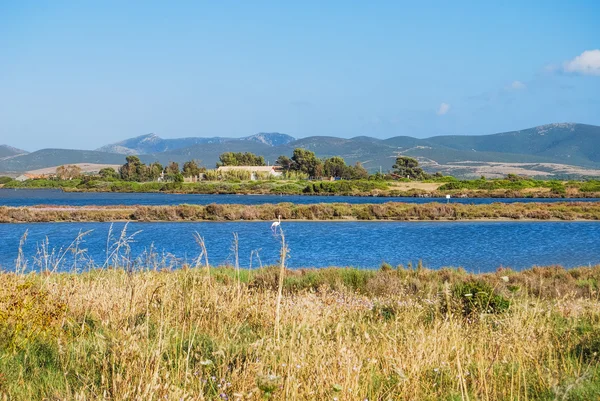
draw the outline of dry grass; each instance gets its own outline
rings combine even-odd
[[[110,164],[82,163],[70,163],[67,165],[72,165],[76,166],[80,168],[82,173],[96,173],[105,168],[112,168],[117,171],[122,165]],[[56,174],[56,169],[62,166],[54,166],[45,168],[27,171],[26,174],[30,174],[36,176],[48,175],[52,175]]]
[[[412,203],[389,202],[381,204],[364,204],[326,203],[306,205],[288,203],[253,205],[225,204],[162,206],[71,207],[0,207],[0,223],[28,222],[133,221],[193,221],[274,220],[280,214],[284,220],[470,220],[520,219],[533,220],[600,220],[600,202],[504,203],[485,204],[431,203],[418,204]]]
[[[445,183],[439,182],[429,183],[417,181],[412,181],[406,182],[398,181],[396,182],[391,182],[392,189],[397,189],[403,191],[407,191],[416,189],[431,192],[435,191]]]
[[[208,279],[205,267],[176,270],[127,272],[123,269],[94,270],[83,274],[0,274],[0,392],[11,399],[205,400],[209,399],[260,400],[267,396],[280,400],[374,400],[481,399],[485,400],[542,399],[598,399],[600,380],[597,354],[600,343],[600,312],[597,289],[600,266],[567,271],[557,268],[540,268],[522,273],[506,271],[476,277],[457,270],[434,271],[405,269],[368,272],[345,269],[288,272],[281,301],[279,331],[275,328],[280,267],[252,272],[243,271],[241,288],[235,268],[214,269]],[[465,296],[458,290],[462,284],[475,283],[490,292],[484,297],[500,296],[511,302],[508,311],[483,308],[465,314]]]

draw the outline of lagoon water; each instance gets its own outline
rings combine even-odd
[[[501,266],[517,269],[557,264],[570,267],[600,263],[600,222],[282,222],[290,251],[289,266],[293,268],[306,267],[351,266],[363,268],[378,268],[384,260],[394,265],[422,260],[426,267],[435,268],[446,266],[463,267],[470,271],[481,272],[492,271]],[[240,265],[249,268],[251,251],[257,251],[263,265],[277,263],[279,252],[279,239],[270,232],[270,222],[201,222],[197,223],[130,223],[127,228],[129,234],[139,231],[131,245],[133,260],[151,248],[172,267],[177,267],[198,257],[200,250],[193,237],[195,231],[205,238],[210,263],[216,265],[233,262],[231,247],[234,232],[239,234]],[[110,223],[40,223],[36,224],[0,224],[0,266],[7,271],[13,269],[21,236],[27,231],[28,235],[24,250],[30,267],[34,267],[36,251],[47,238],[56,255],[61,255],[59,248],[66,249],[80,231],[91,231],[79,248],[99,266],[106,260],[108,234]],[[66,252],[59,270],[69,270],[72,265],[72,252]],[[113,225],[113,232],[119,232],[125,225],[121,223]],[[255,255],[252,262],[253,269],[260,264]]]
[[[119,193],[101,192],[97,193],[73,192],[64,192],[60,190],[36,189],[0,189],[0,206],[22,206],[45,205],[80,206],[93,205],[99,206],[120,205],[168,205],[191,204],[207,205],[212,203],[223,204],[242,204],[253,205],[271,203],[291,202],[300,204],[331,203],[341,202],[350,203],[369,203],[402,202],[415,203],[446,202],[446,199],[438,198],[392,197],[319,196],[285,195],[215,195],[193,194],[143,193]],[[520,202],[555,202],[578,201],[598,201],[598,198],[565,199],[557,198],[454,198],[449,201],[453,203],[478,204],[487,204],[497,202],[509,203]]]

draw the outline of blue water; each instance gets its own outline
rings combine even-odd
[[[113,205],[164,205],[197,204],[204,205],[213,203],[224,204],[243,204],[252,205],[270,203],[292,202],[300,204],[327,203],[343,202],[348,203],[383,203],[393,201],[397,202],[424,203],[436,201],[445,203],[447,199],[435,198],[391,197],[363,197],[341,196],[262,195],[213,195],[191,194],[139,193],[71,193],[58,190],[0,189],[0,206],[64,205],[73,206],[96,205],[100,206]],[[486,204],[496,202],[510,203],[519,202],[598,201],[594,198],[574,199],[542,198],[457,198],[449,201],[453,203],[463,203]]]
[[[384,260],[392,265],[414,263],[421,259],[426,267],[439,268],[444,266],[463,267],[470,271],[481,272],[492,271],[501,266],[517,269],[557,264],[569,267],[600,263],[600,223],[596,222],[283,222],[290,251],[288,265],[293,268],[304,267],[346,266],[377,268]],[[233,262],[231,247],[234,232],[239,234],[240,265],[249,268],[251,251],[257,250],[263,264],[275,264],[279,256],[279,240],[270,232],[270,222],[202,222],[198,223],[130,223],[128,233],[141,230],[131,245],[132,260],[151,247],[173,267],[177,267],[198,257],[200,251],[192,236],[196,230],[205,238],[210,264],[218,265]],[[28,230],[28,236],[24,251],[29,260],[29,266],[33,268],[36,249],[47,237],[51,248],[67,247],[80,231],[92,230],[81,247],[87,249],[86,255],[99,265],[105,262],[109,223],[41,223],[37,224],[0,224],[0,266],[5,269],[13,269],[20,237]],[[72,265],[72,253],[68,252],[59,269],[70,269]],[[125,224],[114,224],[114,231],[120,231]],[[258,260],[253,257],[253,268],[258,266]]]

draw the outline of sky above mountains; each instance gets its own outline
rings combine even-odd
[[[283,132],[296,137],[315,135],[391,137],[397,135],[424,137],[443,134],[486,134],[525,128],[552,122],[577,122],[600,125],[600,5],[595,1],[507,1],[503,2],[443,1],[403,2],[307,1],[297,2],[111,1],[93,2],[24,0],[16,2],[0,2],[0,142],[29,150],[45,147],[93,148],[152,131],[164,138],[195,136],[245,136],[260,132]]]

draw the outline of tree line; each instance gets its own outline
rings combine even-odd
[[[275,165],[280,167],[287,176],[293,173],[314,178],[332,177],[349,180],[367,179],[371,177],[384,179],[388,178],[395,179],[402,178],[422,180],[433,177],[422,170],[416,159],[405,156],[397,157],[396,162],[393,166],[393,171],[386,175],[377,173],[371,176],[361,163],[357,162],[353,165],[348,165],[342,157],[336,156],[325,158],[320,158],[312,151],[302,148],[295,148],[291,157],[283,155],[277,158]],[[98,174],[103,179],[142,182],[153,181],[176,182],[183,182],[185,177],[199,177],[204,174],[216,172],[207,170],[197,159],[185,162],[181,169],[177,162],[171,162],[165,166],[158,162],[147,164],[143,163],[137,156],[127,156],[124,164],[116,170],[110,167],[101,169]],[[228,166],[267,166],[264,157],[256,155],[250,152],[226,152],[220,155],[215,167]],[[64,180],[76,178],[81,175],[81,170],[76,166],[62,166],[56,169],[57,178]]]
[[[286,172],[293,171],[303,173],[313,178],[332,177],[337,177],[343,179],[365,179],[369,177],[368,171],[363,167],[362,163],[357,162],[353,165],[347,165],[344,159],[339,156],[335,156],[328,158],[318,158],[314,152],[303,148],[295,148],[291,157],[283,155],[278,157],[275,164],[280,167]],[[440,172],[433,175],[426,173],[419,165],[418,160],[407,156],[398,156],[389,177],[390,178],[403,178],[421,180],[441,176]],[[228,152],[221,155],[216,167],[223,166],[262,166],[266,165],[263,157],[255,155],[251,153],[238,153]]]
[[[181,170],[177,162],[171,162],[166,166],[156,162],[146,165],[136,156],[126,156],[126,163],[119,168],[118,171],[110,167],[99,170],[99,176],[104,179],[120,179],[126,181],[133,181],[140,182],[161,180],[168,182],[183,182],[185,177],[198,176],[207,169],[200,166],[198,161],[194,160],[185,162]]]

